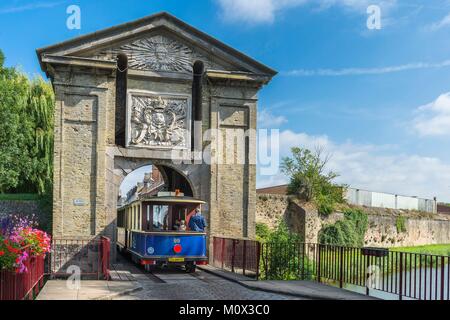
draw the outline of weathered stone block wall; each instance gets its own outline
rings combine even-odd
[[[450,244],[450,216],[399,210],[369,209],[363,209],[368,213],[369,221],[369,228],[365,237],[365,245],[370,246],[387,247],[414,246],[432,244]],[[264,223],[273,229],[277,226],[280,219],[284,219],[291,230],[300,233],[306,242],[317,243],[319,233],[323,226],[334,223],[344,217],[343,213],[337,212],[325,217],[319,214],[312,204],[302,203],[297,200],[291,199],[287,196],[273,195],[258,195],[256,218],[258,223]],[[398,217],[403,217],[405,221],[406,232],[399,232],[397,229],[397,221]]]
[[[301,204],[292,197],[284,195],[264,194],[257,194],[256,218],[256,222],[268,225],[272,230],[276,228],[282,220],[287,225],[290,230],[301,235],[304,240],[308,242],[311,242],[308,231],[314,226],[315,220],[313,215],[315,208],[309,204]]]
[[[256,182],[256,151],[250,137],[244,138],[247,129],[256,129],[257,115],[257,88],[248,87],[240,88],[217,85],[212,87],[209,94],[211,102],[210,106],[211,110],[210,121],[211,128],[220,130],[221,139],[215,139],[211,145],[211,154],[217,157],[218,163],[211,164],[211,234],[218,236],[255,239]],[[238,137],[242,135],[242,139],[230,140],[230,135],[234,134]]]
[[[396,228],[397,216],[385,216],[369,215],[369,224],[370,226],[365,238],[366,244],[372,246],[392,247],[397,246],[414,246],[432,244],[450,244],[450,220],[438,216],[434,218],[406,217],[405,223],[406,232],[398,232]]]
[[[113,117],[114,85],[115,81],[112,72],[95,71],[84,68],[75,68],[59,67],[53,80],[56,97],[55,117],[54,194],[53,221],[53,237],[91,238],[99,234],[104,234],[106,228],[113,220],[112,213],[107,211],[106,203],[108,192],[106,184],[106,146],[114,141],[114,122]]]
[[[261,194],[257,194],[256,215],[256,222],[266,224],[269,228],[274,229],[277,227],[281,219],[285,218],[289,205],[289,197],[283,195]]]

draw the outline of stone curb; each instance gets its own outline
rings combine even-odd
[[[238,280],[232,276],[228,276],[220,272],[217,272],[214,270],[209,269],[198,266],[196,267],[200,269],[202,269],[201,270],[214,275],[233,282],[238,284],[248,289],[255,291],[262,291],[272,293],[280,294],[303,298],[321,300],[331,300],[326,298],[321,297],[321,298],[314,296],[296,294],[283,292],[283,291],[264,289],[266,288],[256,288],[250,285],[249,285],[243,281]]]
[[[228,275],[223,272],[219,272],[213,269],[205,268],[201,266],[196,267],[206,272],[236,283],[248,289],[256,291],[262,291],[272,293],[297,297],[314,300],[348,300],[350,299],[341,298],[333,296],[328,295],[324,295],[309,293],[300,293],[281,290],[265,288],[257,287],[253,286],[249,283],[258,281],[249,279],[248,281],[242,281],[237,279],[234,276]],[[372,298],[376,301],[378,299]],[[352,300],[358,300],[357,298]]]
[[[100,297],[93,299],[94,300],[100,301],[111,300],[114,298],[127,295],[129,294],[143,290],[143,286],[139,285],[138,285],[135,287],[130,289],[122,290],[124,291],[114,293]]]

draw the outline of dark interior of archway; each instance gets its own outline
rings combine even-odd
[[[185,196],[192,197],[194,196],[192,189],[189,183],[186,178],[175,170],[169,167],[161,166],[157,166],[159,171],[160,171],[164,178],[165,183],[167,190],[173,192],[176,190],[180,190]]]
[[[116,89],[116,96],[115,129],[115,142],[117,146],[125,147],[125,130],[126,107],[127,92],[128,62],[128,57],[124,54],[119,54],[117,57]]]
[[[194,131],[195,133],[195,122],[202,122],[202,85],[204,70],[204,64],[200,61],[196,61],[193,66],[193,73],[192,96],[192,106],[193,116],[192,127],[191,129],[193,134],[191,136],[191,145],[192,151],[196,151],[195,148]]]

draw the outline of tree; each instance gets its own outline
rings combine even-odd
[[[340,175],[332,171],[326,172],[326,166],[331,156],[323,156],[323,149],[318,148],[313,152],[304,148],[293,147],[292,150],[292,157],[287,157],[283,159],[282,167],[282,171],[290,177],[290,183],[288,187],[288,194],[297,195],[300,199],[315,202],[322,214],[330,214],[334,209],[335,204],[343,202],[343,191],[341,187],[332,182]]]
[[[351,247],[364,247],[365,237],[368,227],[368,215],[360,209],[349,209],[344,212],[344,219],[340,220],[335,223],[324,226],[319,233],[319,242],[322,244],[335,245]]]
[[[9,192],[30,192],[43,194],[49,192],[51,188],[52,172],[54,95],[51,86],[40,77],[29,82],[27,77],[14,68],[4,68],[4,54],[0,51],[0,165],[0,193]]]
[[[27,142],[30,138],[30,133],[27,127],[27,97],[29,88],[28,83],[28,79],[13,68],[8,68],[4,67],[4,57],[2,52],[0,55],[0,148],[0,192],[4,192],[18,186],[22,178],[27,175],[27,171],[31,164],[28,149],[26,148]]]
[[[51,187],[53,172],[53,145],[54,131],[53,133],[54,96],[52,88],[50,84],[46,82],[41,78],[36,78],[31,83],[27,107],[30,119],[30,127],[32,138],[28,145],[31,155],[33,165],[31,173],[28,179],[32,184],[38,193],[43,194],[49,191]]]

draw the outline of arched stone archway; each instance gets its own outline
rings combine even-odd
[[[110,220],[106,227],[105,232],[115,241],[117,198],[121,184],[128,175],[134,171],[144,166],[153,165],[159,169],[163,176],[166,183],[168,183],[168,191],[174,191],[179,188],[186,196],[190,196],[204,201],[210,203],[210,198],[208,176],[204,173],[208,170],[207,166],[197,165],[176,165],[170,160],[162,160],[147,158],[143,158],[139,151],[135,150],[128,150],[126,158],[123,155],[123,149],[121,153],[120,148],[114,147],[109,150],[110,159],[113,163],[114,169],[108,179],[106,189],[112,191],[107,193]],[[202,212],[210,225],[211,218],[209,204],[202,207]],[[169,177],[171,175],[179,176],[180,180],[184,181],[188,188],[183,188],[183,184],[179,185]]]
[[[118,162],[116,166],[120,166],[115,171],[119,185],[120,186],[129,174],[145,166],[149,166],[151,165],[156,167],[163,177],[165,184],[166,191],[173,192],[177,190],[181,191],[186,196],[196,198],[195,190],[189,176],[184,173],[174,166],[167,163],[161,163],[160,161],[146,160],[141,160],[137,162],[135,160],[123,158],[117,161]],[[135,165],[139,164],[139,166]]]
[[[156,166],[163,176],[168,188],[168,191],[174,191],[178,189],[186,195],[192,197],[200,199],[200,198],[205,197],[200,184],[200,177],[196,176],[198,169],[192,166],[186,165],[182,165],[178,166],[173,164],[172,161],[137,158],[116,157],[114,161],[114,181],[115,186],[120,186],[124,179],[132,172],[144,166],[152,165]]]

